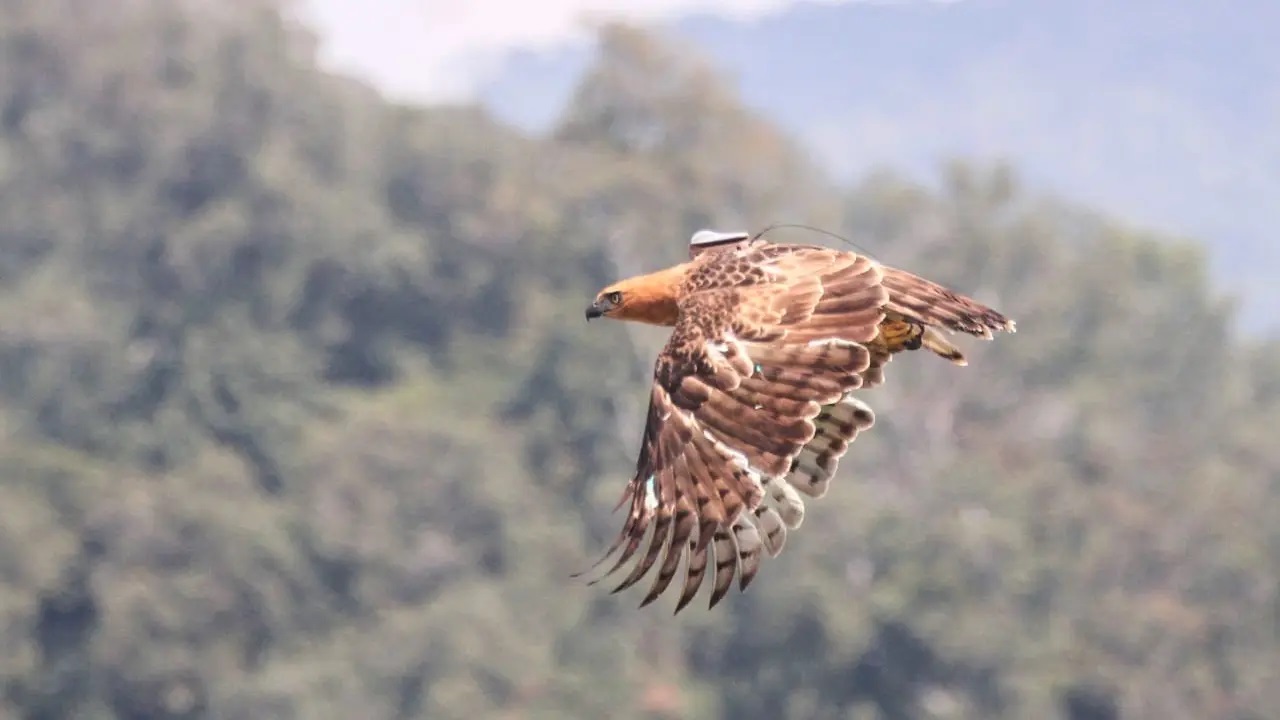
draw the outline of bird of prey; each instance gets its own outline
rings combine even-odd
[[[856,395],[883,382],[884,365],[898,352],[924,348],[958,365],[966,365],[965,355],[942,334],[960,332],[991,339],[993,331],[1015,332],[1015,323],[1001,313],[917,275],[883,265],[863,254],[810,245],[771,243],[749,233],[702,230],[691,236],[688,262],[620,281],[601,289],[585,312],[587,320],[601,317],[673,328],[655,363],[647,416],[636,468],[616,508],[630,507],[616,540],[593,569],[622,549],[613,566],[592,584],[616,572],[644,547],[633,569],[612,592],[632,586],[661,561],[642,608],[657,599],[670,585],[685,558],[685,574],[676,614],[695,597],[712,561],[714,569],[709,609],[725,596],[737,575],[740,592],[754,579],[764,553],[777,557],[789,531],[800,527],[806,509],[800,494],[822,498],[850,442],[874,424],[874,412]]]

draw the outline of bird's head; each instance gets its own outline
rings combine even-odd
[[[666,326],[674,325],[678,316],[678,288],[684,272],[683,265],[649,274],[621,280],[602,289],[586,309],[585,314],[587,320],[601,317]]]
[[[609,286],[598,293],[594,300],[586,309],[585,316],[588,321],[601,317],[608,317],[623,310],[624,305],[629,299],[624,295],[623,291],[613,286]]]

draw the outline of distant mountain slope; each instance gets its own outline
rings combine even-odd
[[[1277,327],[1280,286],[1269,279],[1280,271],[1280,251],[1270,229],[1280,224],[1280,55],[1272,30],[1280,26],[1280,2],[1249,0],[1220,5],[1190,1],[1134,0],[1121,4],[1099,0],[964,0],[954,3],[874,3],[837,6],[803,5],[770,21],[743,26],[708,17],[683,23],[673,31],[688,37],[739,81],[745,100],[803,138],[832,172],[848,180],[881,163],[928,176],[943,156],[1013,159],[1034,184],[1104,208],[1137,223],[1199,238],[1210,244],[1223,287],[1245,298],[1245,323]],[[518,57],[486,94],[487,101],[503,115],[529,128],[552,119],[588,54],[579,50],[548,57]]]

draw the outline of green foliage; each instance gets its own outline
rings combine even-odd
[[[316,68],[311,37],[284,21],[275,3],[138,0],[110,8],[72,0],[3,0],[0,34],[0,599],[0,716],[36,718],[677,718],[1266,718],[1280,702],[1276,684],[1280,478],[1280,348],[1232,334],[1232,303],[1208,286],[1203,248],[1189,240],[1157,237],[1022,189],[1013,168],[950,164],[933,190],[884,171],[849,189],[833,188],[784,135],[747,109],[707,63],[634,28],[605,27],[599,57],[549,139],[522,137],[473,108],[403,108]],[[658,330],[582,323],[582,306],[607,280],[679,260],[683,238],[699,226],[758,227],[777,220],[838,227],[879,256],[989,301],[1018,319],[1019,334],[969,348],[970,368],[902,356],[871,396],[879,421],[852,449],[834,486],[746,594],[675,617],[568,579],[596,558],[621,521],[608,514],[633,462]]]

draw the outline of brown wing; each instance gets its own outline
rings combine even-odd
[[[642,606],[662,595],[677,573],[682,557],[688,557],[686,581],[676,608],[677,612],[695,597],[714,553],[715,568],[710,605],[714,606],[730,588],[735,574],[744,590],[757,570],[762,551],[775,555],[782,549],[787,527],[797,527],[804,514],[800,498],[783,480],[804,447],[813,440],[824,406],[836,406],[863,382],[860,375],[872,360],[863,344],[875,337],[887,296],[878,266],[859,256],[818,247],[806,252],[777,253],[767,246],[757,253],[726,253],[718,262],[702,264],[690,277],[690,291],[681,307],[682,315],[656,365],[647,420],[636,470],[618,506],[630,505],[625,525],[602,561],[621,550],[607,577],[645,548],[634,568],[614,591],[630,587],[662,559],[658,574]]]
[[[902,270],[881,266],[882,284],[889,294],[877,335],[865,344],[870,353],[870,365],[862,373],[862,391],[883,384],[885,365],[899,352],[924,348],[958,365],[968,364],[963,353],[943,336],[941,331],[962,332],[990,339],[993,331],[1016,332],[1015,322],[997,311],[928,280]],[[813,498],[825,496],[842,456],[858,434],[873,426],[875,419],[872,409],[856,398],[847,395],[839,404],[825,408],[815,420],[815,437],[800,452],[786,478],[787,483]]]
[[[967,360],[961,350],[950,342],[941,332],[964,333],[991,340],[993,331],[1016,332],[1016,324],[1004,315],[976,301],[914,274],[891,267],[883,267],[883,285],[889,292],[885,321],[881,323],[879,335],[867,346],[872,354],[872,366],[864,376],[864,387],[872,387],[883,382],[883,367],[899,352],[924,348],[958,365],[967,365]]]
[[[991,340],[993,331],[1015,332],[1016,328],[1014,321],[987,306],[928,280],[903,270],[885,267],[883,271],[883,285],[889,292],[889,303],[886,308],[889,312],[925,325],[955,332],[961,332]]]

